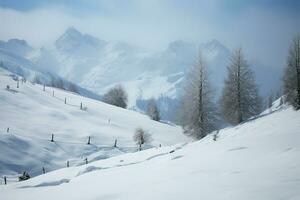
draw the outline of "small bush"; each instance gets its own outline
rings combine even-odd
[[[124,108],[128,107],[127,106],[128,97],[127,94],[125,90],[121,85],[118,85],[113,88],[112,88],[105,94],[103,98],[103,102],[120,107]]]
[[[137,128],[133,137],[134,142],[139,146],[139,150],[143,149],[142,148],[142,145],[147,144],[148,144],[152,141],[152,137],[148,132],[141,128]]]

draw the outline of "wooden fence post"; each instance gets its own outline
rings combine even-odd
[[[44,175],[46,172],[44,167],[42,167],[42,171]]]
[[[10,128],[8,126],[7,131],[8,134],[10,129]]]
[[[52,95],[54,98],[54,91],[53,89]]]
[[[65,97],[64,102],[66,105],[66,99]]]
[[[91,137],[89,135],[88,139],[88,143],[86,144],[90,145],[90,141]]]
[[[69,161],[67,161],[67,167],[69,167]]]
[[[17,80],[17,88],[19,88],[19,80]]]
[[[4,177],[4,183],[6,186],[7,183],[7,179],[5,175]]]
[[[51,138],[51,142],[54,142],[54,134],[52,134]]]
[[[84,109],[83,108],[82,101],[80,104],[80,110]]]
[[[43,91],[45,91],[45,84],[43,84]]]
[[[85,158],[85,163],[88,164],[88,160],[89,159]]]
[[[219,130],[217,130],[213,135],[213,140],[216,141],[217,141]]]
[[[117,139],[115,139],[114,146],[115,147],[117,147]]]

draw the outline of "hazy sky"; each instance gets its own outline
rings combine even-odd
[[[208,0],[204,1],[196,0],[89,0],[0,0],[0,40],[6,40],[10,38],[18,38],[27,40],[30,44],[36,47],[51,45],[67,27],[72,26],[83,32],[88,33],[106,40],[119,40],[146,47],[154,50],[166,48],[169,42],[178,39],[186,40],[192,42],[203,42],[213,39],[217,39],[231,49],[235,47],[243,47],[248,58],[262,63],[271,67],[280,67],[284,64],[289,42],[294,35],[300,32],[300,1],[282,0]]]

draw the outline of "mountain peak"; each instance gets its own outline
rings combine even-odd
[[[11,39],[7,41],[7,43],[12,44],[14,44],[24,46],[29,47],[29,46],[25,40],[17,39],[13,38],[15,39]]]
[[[11,39],[6,42],[0,41],[0,48],[3,49],[8,52],[21,56],[26,56],[34,49],[30,46],[29,46],[25,40],[17,39]]]
[[[100,49],[105,45],[105,41],[100,40],[92,36],[87,34],[83,34],[79,31],[73,27],[70,27],[56,40],[55,45],[58,50],[65,52],[71,55],[78,56],[91,55],[97,53],[99,49]]]
[[[216,50],[223,50],[227,49],[226,50],[228,49],[219,41],[215,39],[212,40],[207,42],[200,45],[200,47],[205,48],[203,49]]]
[[[176,40],[172,42],[171,42],[168,47],[168,51],[175,53],[183,54],[187,54],[193,52],[195,49],[195,45],[191,43],[181,40]]]
[[[63,35],[66,35],[76,37],[81,37],[82,35],[82,33],[78,31],[78,30],[73,27],[69,27],[65,32]]]

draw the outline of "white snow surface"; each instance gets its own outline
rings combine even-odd
[[[209,135],[200,141],[153,148],[135,153],[129,153],[75,167],[65,168],[41,175],[26,181],[0,186],[1,199],[10,200],[20,199],[27,200],[50,200],[54,199],[91,200],[99,199],[108,200],[116,199],[141,200],[164,200],[168,199],[177,200],[187,199],[192,200],[206,199],[215,200],[254,200],[279,200],[283,199],[296,200],[300,199],[300,133],[300,111],[296,112],[291,108],[286,106],[269,114],[266,114],[237,126],[223,129],[218,132],[216,141],[213,140],[214,134]]]
[[[137,150],[133,137],[135,129],[139,127],[143,128],[152,135],[153,141],[146,148],[160,145],[172,145],[181,142],[190,141],[183,133],[180,127],[157,122],[152,120],[147,116],[133,111],[120,108],[59,89],[48,87],[43,92],[43,86],[36,84],[34,85],[28,81],[25,83],[19,82],[19,88],[17,88],[17,81],[13,80],[12,76],[17,76],[1,68],[0,70],[0,175],[15,175],[20,173],[24,170],[28,171],[30,175],[35,176],[42,173],[43,166],[48,172],[66,166],[66,162],[70,161],[70,166],[83,165],[85,157],[90,162],[129,152],[133,152]],[[51,134],[54,134],[54,142],[50,142],[51,138]],[[89,135],[91,138],[91,144],[87,145]],[[118,148],[113,147],[116,138]],[[81,101],[83,105],[83,110],[79,109]],[[7,85],[11,86],[9,90],[5,89]],[[66,97],[67,104],[63,103]],[[54,90],[54,97],[51,95]],[[6,131],[9,126],[9,132]]]

